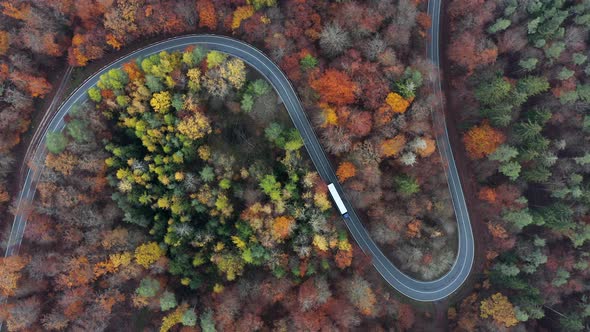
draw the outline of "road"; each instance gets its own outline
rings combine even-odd
[[[388,283],[400,293],[414,300],[428,302],[443,299],[454,293],[468,277],[473,262],[474,252],[473,235],[459,177],[454,162],[446,127],[436,139],[443,161],[449,161],[446,169],[453,205],[458,223],[458,235],[459,241],[457,257],[450,271],[439,279],[431,281],[420,281],[407,276],[388,260],[372,239],[355,212],[317,138],[294,89],[289,80],[276,64],[260,51],[248,44],[227,37],[212,35],[188,35],[159,42],[131,53],[104,67],[81,84],[60,107],[43,134],[43,138],[35,150],[34,159],[38,162],[38,166],[28,170],[18,203],[17,213],[15,217],[6,255],[11,255],[18,252],[27,221],[27,214],[24,208],[33,201],[44,158],[46,154],[45,137],[48,132],[61,131],[65,128],[64,118],[72,106],[87,99],[86,91],[97,83],[100,75],[112,68],[116,68],[137,57],[144,57],[164,50],[168,51],[181,50],[190,45],[200,45],[208,49],[226,53],[241,59],[260,72],[271,84],[281,98],[295,126],[299,130],[311,159],[319,174],[326,183],[334,183],[351,217],[342,218],[360,248],[369,256],[375,268]],[[428,11],[433,20],[431,31],[432,38],[428,46],[428,56],[438,65],[438,27],[440,7],[440,0],[430,0],[428,6]],[[436,123],[444,123],[444,115],[440,109],[434,109],[433,114]],[[434,90],[442,99],[440,82],[436,73]]]

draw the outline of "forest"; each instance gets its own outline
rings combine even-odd
[[[65,130],[47,135],[47,155],[42,166],[22,161],[33,131],[52,99],[65,68],[74,67],[69,91],[99,68],[131,50],[169,37],[193,33],[217,33],[249,42],[268,54],[292,80],[307,114],[346,191],[373,238],[396,265],[415,278],[429,281],[445,273],[455,259],[457,227],[431,121],[431,108],[435,102],[430,80],[436,70],[424,57],[430,23],[425,0],[371,0],[367,1],[277,0],[1,0],[0,11],[0,247],[5,248],[15,212],[22,167],[44,168],[34,204],[25,207],[29,218],[19,255],[0,259],[0,296],[9,300],[0,305],[0,319],[9,331],[46,330],[98,331],[127,329],[168,331],[325,330],[436,330],[437,325],[455,331],[551,330],[580,331],[590,328],[589,203],[590,62],[588,58],[589,0],[452,0],[444,2],[441,22],[447,119],[456,137],[454,153],[462,175],[476,234],[478,262],[461,294],[442,304],[445,312],[407,301],[385,284],[347,232],[280,101],[265,79],[240,60],[198,46],[136,59],[102,77],[98,85],[87,92],[90,100],[69,111]]]
[[[456,328],[467,331],[487,328],[490,317],[506,328],[524,324],[530,330],[545,328],[550,330],[583,331],[588,329],[590,316],[589,281],[590,216],[589,212],[590,150],[589,139],[590,65],[588,61],[588,35],[590,24],[590,1],[475,1],[453,0],[448,6],[447,13],[450,20],[448,48],[449,111],[462,132],[462,138],[479,203],[477,208],[487,231],[485,244],[481,251],[485,264],[480,288],[451,309]]]
[[[77,105],[67,114],[65,131],[48,133],[44,165],[28,165],[44,168],[34,203],[26,208],[29,218],[19,255],[1,259],[0,294],[10,300],[0,308],[0,316],[9,330],[109,330],[117,327],[191,331],[238,330],[405,329],[433,324],[433,315],[397,298],[374,271],[369,260],[350,239],[340,218],[331,205],[326,187],[312,167],[300,138],[268,83],[240,60],[196,46],[177,52],[166,52],[134,60],[102,76],[97,86],[88,90],[89,102]],[[445,272],[454,258],[455,222],[430,123],[427,78],[431,69],[424,57],[425,32],[430,24],[425,3],[409,1],[348,2],[247,0],[215,1],[87,1],[1,1],[2,104],[2,208],[7,217],[2,240],[6,241],[15,207],[19,168],[30,125],[38,115],[60,80],[55,73],[66,65],[74,67],[73,84],[128,50],[166,37],[191,33],[219,33],[250,42],[265,51],[287,74],[296,87],[307,112],[338,173],[374,234],[385,234],[379,242],[403,269],[421,278],[431,279]],[[385,211],[371,207],[378,203]],[[393,250],[399,243],[405,250]]]

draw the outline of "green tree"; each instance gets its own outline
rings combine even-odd
[[[557,78],[560,80],[566,80],[572,77],[575,73],[574,71],[567,68],[568,67],[563,67],[559,73],[558,72]]]
[[[67,145],[67,139],[63,134],[62,132],[51,132],[47,134],[46,139],[46,146],[48,151],[54,154],[58,154],[64,151]]]
[[[216,332],[215,323],[213,316],[213,312],[209,309],[208,308],[201,316],[200,321],[200,325],[202,332]]]
[[[68,133],[77,143],[81,143],[88,142],[93,139],[92,131],[87,128],[87,123],[78,119],[74,119],[66,124],[66,129]]]
[[[246,112],[250,112],[252,110],[254,103],[254,98],[249,94],[244,94],[241,101],[241,109]]]
[[[181,322],[183,326],[195,326],[197,322],[197,316],[193,309],[188,309],[183,313]]]
[[[97,103],[101,102],[102,98],[102,96],[99,88],[95,87],[91,87],[87,92],[88,92],[88,95],[91,100]]]
[[[146,277],[141,280],[139,287],[136,289],[136,293],[141,296],[146,297],[152,297],[156,295],[160,288],[160,282],[150,277]]]
[[[505,30],[511,25],[511,21],[507,19],[504,18],[500,18],[496,20],[496,22],[487,29],[488,33],[493,34],[497,33],[497,32]]]
[[[110,70],[105,74],[101,75],[99,81],[97,85],[100,89],[121,90],[123,89],[125,84],[127,84],[129,80],[127,74],[123,70],[116,68]]]
[[[174,293],[167,291],[165,291],[160,298],[160,306],[162,311],[166,311],[174,308],[178,305],[177,304],[176,298]]]
[[[515,181],[519,177],[521,169],[521,165],[518,162],[514,161],[508,161],[510,162],[505,162],[500,165],[499,170],[502,174],[506,175],[510,180]]]
[[[531,58],[521,59],[519,62],[519,66],[524,69],[528,71],[532,71],[536,66],[538,62],[538,59],[533,57],[529,57]]]
[[[475,91],[475,96],[482,104],[487,105],[492,105],[497,104],[509,96],[511,90],[511,86],[509,82],[503,77],[497,77],[489,82],[483,83],[478,86]]]
[[[505,212],[502,216],[503,219],[512,224],[520,230],[526,226],[533,223],[533,218],[530,213],[528,209],[523,209],[521,210]]]
[[[523,94],[525,96],[524,100],[531,96],[537,95],[548,90],[550,86],[546,78],[544,77],[528,76],[518,81],[516,87],[517,93]]]
[[[572,56],[572,60],[574,64],[579,66],[580,65],[584,64],[587,60],[588,56],[582,53],[574,53]]]
[[[518,156],[518,150],[515,148],[511,146],[506,144],[502,144],[491,154],[487,157],[491,160],[503,162],[506,162]]]
[[[394,182],[396,186],[397,191],[404,196],[410,196],[419,192],[420,191],[420,187],[416,179],[410,176],[404,175],[399,175],[394,178]]]

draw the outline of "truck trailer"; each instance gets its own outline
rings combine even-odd
[[[340,213],[344,218],[348,218],[348,212],[340,196],[333,183],[328,184],[328,188],[334,202],[335,202],[338,209]]]

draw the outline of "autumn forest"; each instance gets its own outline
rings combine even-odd
[[[427,0],[78,0],[1,0],[0,5],[0,247],[8,254],[0,260],[0,331],[398,331],[586,331],[590,326],[590,63],[588,59],[590,0],[443,0],[440,17],[440,68],[427,53],[434,21]],[[444,299],[423,303],[392,287],[351,228],[310,149],[309,133],[298,130],[290,103],[263,69],[203,42],[142,54],[143,48],[174,37],[206,34],[225,36],[247,43],[260,50],[285,73],[344,194],[377,249],[403,274],[426,283],[447,275],[458,263],[460,229],[456,190],[463,191],[475,244],[474,264],[461,288]],[[454,160],[444,159],[442,131],[448,130]],[[449,162],[456,163],[461,183],[457,190],[449,177]],[[75,90],[106,65],[92,87]],[[446,120],[446,128],[435,122],[434,112]],[[137,54],[116,65],[108,65],[133,52]],[[435,93],[440,78],[443,95]]]

